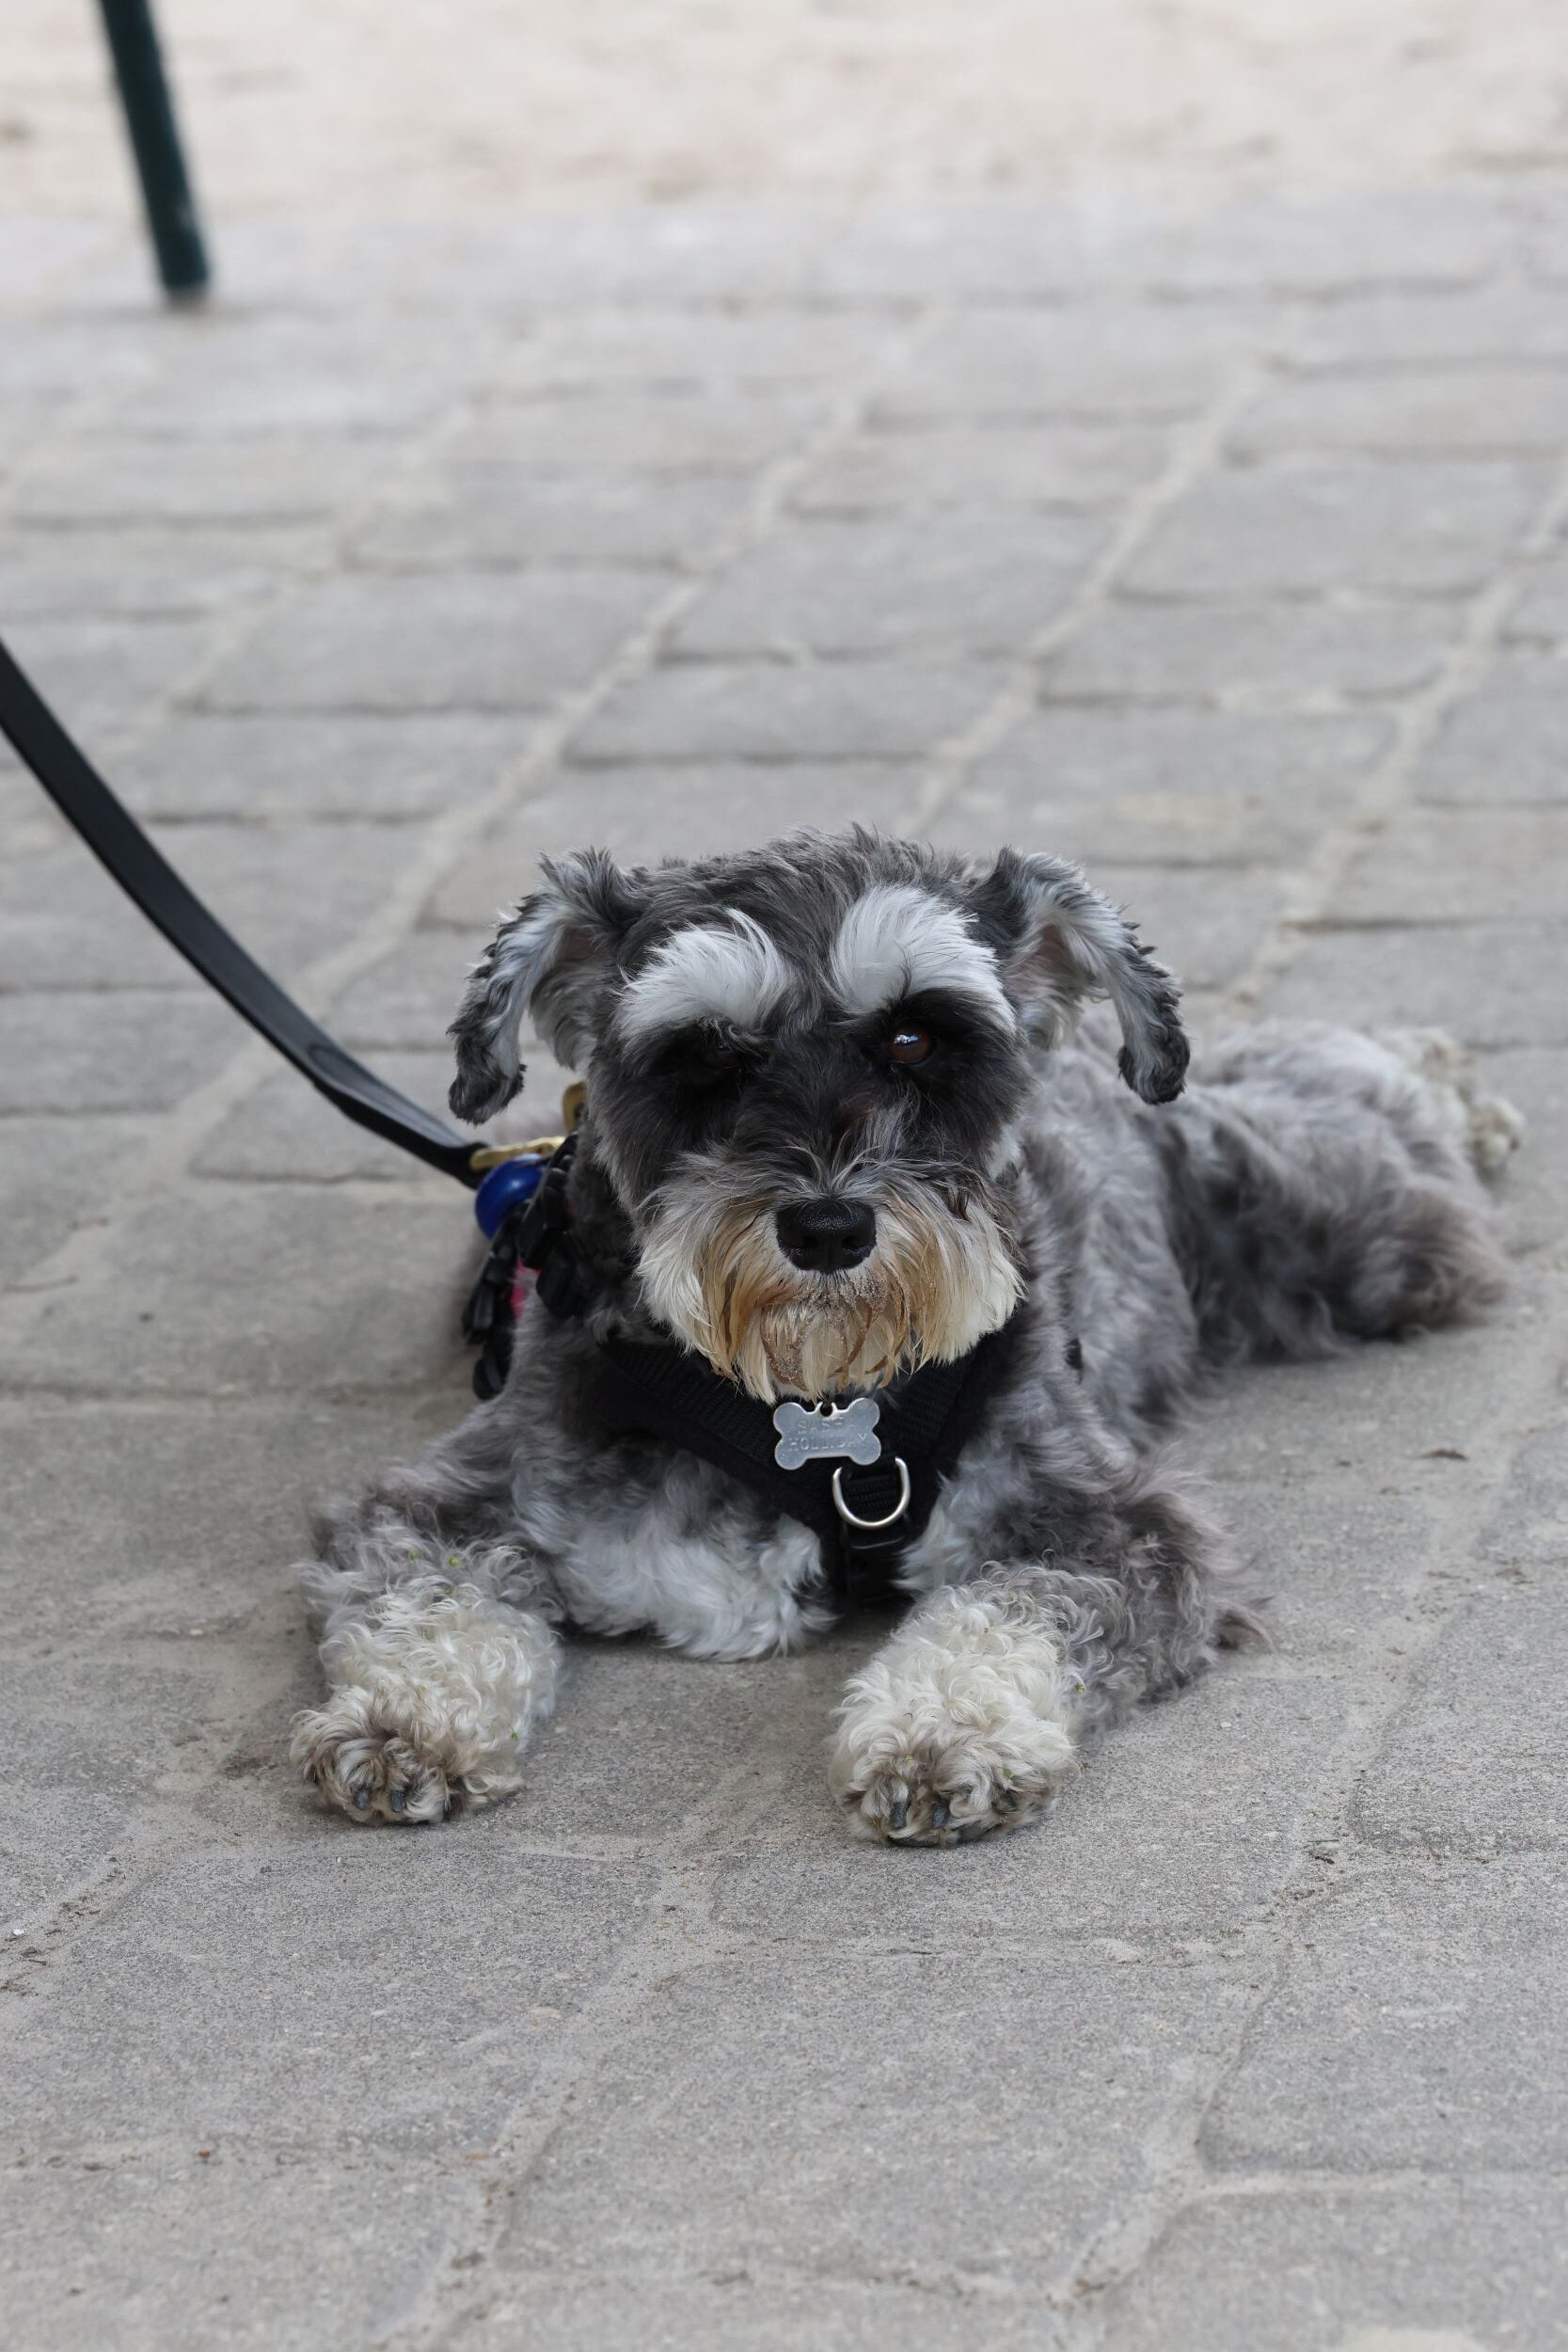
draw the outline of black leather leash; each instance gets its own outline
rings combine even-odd
[[[593,1392],[594,1410],[611,1431],[662,1437],[723,1468],[818,1535],[842,1590],[855,1599],[887,1596],[897,1559],[928,1522],[943,1475],[953,1465],[1003,1371],[1015,1329],[1009,1324],[956,1363],[927,1365],[877,1394],[879,1458],[869,1465],[825,1454],[785,1470],[776,1460],[780,1436],[769,1410],[679,1345],[602,1343]],[[227,1002],[348,1118],[473,1189],[496,1155],[468,1141],[359,1062],[303,1011],[222,926],[150,841],[0,642],[0,730],[72,826],[142,913]],[[465,1313],[465,1334],[482,1350],[473,1381],[481,1397],[499,1392],[510,1361],[519,1266],[534,1270],[540,1302],[558,1317],[581,1313],[593,1288],[570,1225],[565,1191],[578,1137],[574,1132],[555,1150],[528,1202],[505,1214]]]
[[[188,887],[122,805],[0,641],[0,730],[72,826],[143,914],[226,1001],[348,1118],[462,1183],[477,1188],[483,1172],[471,1165],[478,1147],[373,1073],[332,1039],[260,966]]]

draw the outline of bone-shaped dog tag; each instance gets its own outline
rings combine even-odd
[[[792,1470],[816,1458],[847,1458],[864,1468],[877,1464],[882,1452],[878,1433],[879,1405],[874,1397],[863,1396],[841,1407],[826,1404],[811,1409],[790,1401],[778,1406],[771,1419],[780,1436],[774,1456],[779,1467]]]

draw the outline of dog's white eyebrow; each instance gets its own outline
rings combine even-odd
[[[878,884],[852,904],[840,928],[830,961],[830,985],[847,1011],[863,1015],[894,1006],[902,998],[928,990],[961,996],[1006,1031],[1014,1031],[1018,1020],[1001,984],[994,956],[973,933],[959,911],[912,885]]]
[[[787,966],[774,942],[751,916],[732,909],[720,921],[698,923],[677,931],[662,942],[626,986],[617,1016],[622,1035],[632,1042],[656,1030],[674,1030],[705,1022],[722,1023],[743,1031],[760,1029],[784,998],[790,985]]]

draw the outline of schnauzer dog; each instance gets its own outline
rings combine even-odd
[[[546,1179],[541,1283],[521,1312],[505,1387],[410,1469],[393,1472],[324,1528],[306,1577],[331,1692],[296,1727],[293,1755],[328,1800],[360,1821],[428,1822],[514,1791],[531,1730],[553,1707],[563,1624],[607,1635],[646,1631],[700,1659],[744,1660],[804,1644],[875,1584],[909,1607],[840,1706],[828,1778],[852,1829],[892,1842],[952,1845],[1017,1825],[1050,1803],[1083,1740],[1142,1699],[1172,1691],[1257,1627],[1246,1582],[1165,1441],[1176,1410],[1213,1369],[1255,1358],[1300,1358],[1466,1318],[1498,1296],[1502,1274],[1476,1170],[1505,1159],[1520,1129],[1509,1106],[1474,1095],[1460,1053],[1441,1036],[1268,1024],[1231,1037],[1188,1073],[1177,985],[1117,910],[1065,861],[1010,851],[977,862],[861,833],[798,835],[753,852],[626,871],[596,851],[562,858],[498,932],[458,1009],[453,1111],[477,1122],[518,1091],[523,1018],[589,1086],[580,1128]]]

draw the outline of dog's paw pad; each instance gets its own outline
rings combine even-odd
[[[997,1762],[945,1752],[939,1755],[908,1753],[869,1772],[839,1778],[838,1798],[856,1832],[892,1844],[954,1846],[974,1842],[998,1831],[1017,1827],[1049,1804],[1059,1783],[1055,1774],[1032,1772]]]
[[[307,1780],[318,1787],[326,1800],[357,1822],[429,1823],[440,1821],[461,1808],[468,1793],[461,1779],[450,1779],[438,1765],[422,1756],[400,1735],[362,1719],[362,1710],[355,1710],[355,1721],[344,1721],[345,1709],[332,1704],[303,1717],[296,1727],[292,1751]]]

